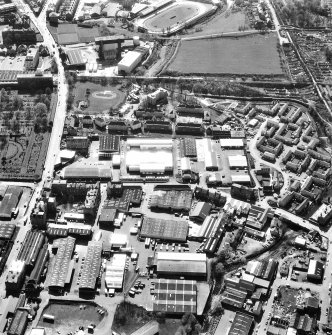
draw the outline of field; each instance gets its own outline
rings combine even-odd
[[[108,114],[110,108],[118,108],[124,101],[126,97],[126,93],[120,90],[120,87],[112,86],[103,86],[99,84],[88,82],[85,83],[77,82],[74,90],[75,98],[75,105],[78,106],[79,101],[87,101],[88,107],[83,110],[91,114],[97,114],[104,113]],[[90,94],[86,94],[88,88],[90,90]]]
[[[237,32],[239,29],[239,27],[244,27],[246,19],[244,13],[240,12],[232,13],[224,12],[218,15],[217,15],[209,21],[205,23],[205,22],[197,26],[197,25],[188,32],[187,36],[200,36],[212,34],[216,34],[232,32]],[[196,31],[198,26],[200,31]]]
[[[62,303],[64,304],[52,303],[43,311],[43,314],[50,314],[55,316],[55,323],[45,322],[41,319],[39,320],[38,327],[42,327],[46,329],[47,334],[55,335],[61,332],[61,334],[66,334],[70,332],[75,332],[81,325],[85,328],[93,322],[96,326],[100,323],[104,316],[102,316],[96,311],[101,307],[88,304],[71,303],[66,302]],[[84,305],[85,308],[79,308]]]
[[[176,25],[187,21],[191,19],[197,15],[202,11],[200,3],[190,2],[184,2],[171,7],[171,8],[165,10],[144,21],[144,25],[149,31],[160,32],[167,29],[168,27],[172,27]]]
[[[282,71],[277,46],[278,41],[276,34],[260,35],[256,35],[238,37],[206,39],[198,40],[184,40],[179,47],[174,59],[168,68],[168,72],[176,72],[186,74],[225,74],[248,75],[282,75]]]

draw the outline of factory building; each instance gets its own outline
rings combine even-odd
[[[239,312],[237,312],[229,330],[227,334],[228,335],[240,335],[238,334],[245,335],[249,335],[251,332],[254,325],[254,318],[250,315]]]
[[[158,252],[156,258],[157,274],[160,275],[174,278],[180,277],[191,278],[195,277],[200,278],[205,278],[207,271],[207,266],[206,261],[207,259],[205,254],[189,253],[178,253]]]
[[[105,283],[107,288],[110,289],[121,290],[123,285],[124,272],[127,258],[126,254],[120,253],[114,253],[111,259],[106,265]]]
[[[7,293],[10,292],[16,293],[20,292],[21,289],[24,281],[26,270],[26,266],[24,262],[25,261],[15,260],[9,266],[5,284]]]
[[[24,262],[28,269],[29,268],[33,268],[35,264],[38,257],[40,251],[45,242],[45,234],[39,231],[31,231],[30,229],[26,235],[24,242],[21,248],[17,257],[17,260],[22,261]]]
[[[50,278],[48,287],[50,291],[54,291],[56,292],[63,293],[65,289],[65,286],[69,284],[71,280],[73,265],[72,257],[75,245],[75,238],[67,237],[58,240],[57,244],[53,243],[53,247],[57,246],[57,252],[53,264],[53,266],[48,274]]]
[[[96,287],[97,279],[100,273],[101,261],[102,243],[90,241],[88,245],[87,253],[85,258],[85,262],[83,267],[82,272],[81,280],[79,286],[79,294],[83,296],[87,295],[90,296],[94,296]]]
[[[168,314],[176,314],[191,313],[196,314],[197,304],[197,285],[196,281],[190,280],[158,279],[154,281],[154,288],[153,311],[156,312],[160,312]]]
[[[99,159],[111,159],[112,155],[119,152],[120,144],[120,137],[116,135],[100,135],[99,138]]]

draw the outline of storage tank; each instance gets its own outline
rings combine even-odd
[[[133,42],[134,46],[139,46],[140,45],[140,41],[139,36],[134,36],[133,38]]]

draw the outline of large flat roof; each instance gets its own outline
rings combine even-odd
[[[221,147],[224,148],[230,148],[228,147],[237,148],[243,148],[244,144],[243,139],[227,138],[229,139],[220,139],[219,142]]]
[[[199,276],[206,275],[206,254],[186,253],[169,253],[161,252],[157,254],[157,272],[162,273],[172,273],[180,275],[197,275]]]
[[[163,279],[159,279],[155,281],[154,292],[153,311],[163,312],[170,313],[196,313],[197,295],[197,290],[196,281],[190,280],[181,280]]]
[[[143,56],[142,55],[140,52],[134,51],[131,51],[127,52],[123,59],[118,63],[118,66],[122,66],[129,67],[139,59]]]
[[[150,238],[166,240],[171,241],[182,241],[182,242],[186,241],[189,227],[187,222],[183,221],[166,220],[162,219],[150,218],[145,218],[143,222],[142,228],[140,233],[141,237],[150,237]]]

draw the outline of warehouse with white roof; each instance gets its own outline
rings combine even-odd
[[[228,149],[242,149],[244,148],[244,144],[243,139],[239,139],[232,138],[228,139],[221,139],[219,140],[221,148]]]
[[[236,169],[238,168],[243,169],[247,169],[248,167],[247,159],[245,155],[235,155],[233,156],[228,156],[228,158],[230,169]]]
[[[158,252],[156,259],[157,271],[158,275],[162,274],[162,275],[190,277],[205,277],[207,272],[207,261],[206,254],[192,253],[176,253],[162,252]]]
[[[125,72],[123,73],[129,74],[134,70],[141,61],[143,57],[143,54],[139,52],[135,51],[128,51],[123,58],[118,64],[118,73]]]

